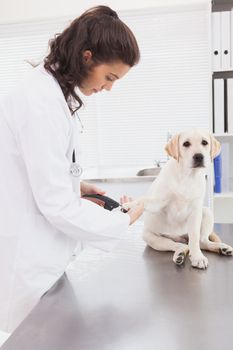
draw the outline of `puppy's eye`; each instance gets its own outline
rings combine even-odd
[[[183,146],[188,148],[189,146],[190,148],[191,144],[189,141],[187,141],[183,143]]]
[[[204,146],[208,145],[208,142],[206,140],[202,140],[202,145]]]

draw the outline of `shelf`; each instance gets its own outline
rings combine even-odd
[[[232,133],[228,133],[218,134],[219,133],[215,134],[214,132],[213,136],[217,138],[223,138],[221,139],[228,138],[233,138],[233,134]]]
[[[220,71],[214,71],[213,74],[213,79],[225,79],[232,78],[233,76],[233,70],[224,70]]]
[[[220,199],[229,198],[233,198],[233,192],[223,192],[221,193],[214,193],[214,199]]]
[[[213,74],[217,73],[221,73],[225,72],[228,73],[233,71],[233,67],[228,68],[230,69],[221,69],[213,71]]]
[[[212,12],[221,11],[229,11],[231,10],[233,6],[232,1],[220,0],[213,0],[212,3]]]

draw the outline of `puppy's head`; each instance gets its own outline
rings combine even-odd
[[[168,142],[165,149],[169,155],[178,161],[183,163],[185,167],[192,168],[203,168],[208,166],[209,162],[215,158],[220,152],[221,147],[219,142],[208,132],[202,130],[196,129],[191,129],[193,130],[186,131],[176,135]]]

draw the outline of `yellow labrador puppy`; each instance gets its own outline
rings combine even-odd
[[[173,261],[180,266],[183,263],[188,252],[193,267],[204,269],[208,267],[208,260],[203,254],[201,249],[217,252],[226,255],[233,255],[233,251],[232,247],[221,242],[219,238],[213,231],[213,215],[209,208],[203,207],[206,185],[206,171],[212,160],[220,153],[220,143],[211,135],[207,132],[195,129],[175,135],[166,146],[166,151],[171,157],[161,171],[159,175],[153,183],[149,191],[149,195],[131,203],[127,203],[126,208],[132,207],[137,203],[143,201],[145,210],[144,213],[144,229],[143,238],[150,247],[160,251],[174,251]]]

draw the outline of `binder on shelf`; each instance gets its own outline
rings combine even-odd
[[[214,160],[214,192],[217,193],[221,193],[222,191],[222,178],[221,180],[222,172],[222,163],[221,152]]]
[[[214,132],[218,134],[223,134],[224,132],[224,79],[214,79]]]
[[[227,133],[228,131],[228,113],[227,102],[228,98],[227,93],[227,79],[224,79],[224,132]]]
[[[228,127],[228,133],[233,133],[233,78],[228,78],[227,81],[227,109]]]
[[[233,7],[232,10],[230,12],[230,42],[231,46],[230,59],[230,65],[232,70],[233,68]]]
[[[229,70],[231,65],[230,54],[231,49],[230,44],[231,46],[230,39],[230,27],[231,11],[225,11],[221,12],[221,21],[220,19],[221,25],[221,66],[222,70]]]
[[[213,12],[212,15],[212,59],[213,71],[219,71],[221,68],[221,19],[220,12]]]

